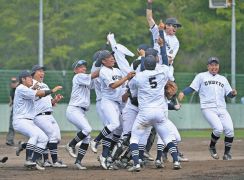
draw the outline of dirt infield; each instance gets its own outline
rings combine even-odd
[[[74,180],[78,179],[101,180],[108,180],[112,179],[119,180],[131,180],[135,179],[139,180],[154,179],[160,180],[161,179],[232,179],[244,179],[244,139],[235,139],[232,150],[233,160],[227,161],[219,160],[215,160],[210,157],[208,150],[208,146],[209,140],[205,138],[193,138],[183,139],[183,141],[180,145],[180,149],[184,154],[185,156],[189,158],[190,162],[182,163],[182,169],[178,170],[172,170],[172,163],[167,161],[165,169],[155,169],[153,162],[149,162],[141,172],[135,173],[128,172],[124,169],[118,170],[103,170],[99,165],[96,154],[92,153],[89,148],[88,151],[83,161],[83,165],[87,166],[88,170],[77,170],[74,166],[74,159],[70,157],[63,147],[70,140],[66,137],[64,137],[59,147],[59,156],[68,166],[68,168],[62,169],[46,168],[46,171],[28,170],[23,166],[25,155],[23,152],[18,158],[15,154],[15,147],[10,147],[5,145],[5,135],[0,135],[0,158],[7,155],[9,159],[5,165],[0,168],[0,179],[8,180],[17,179],[24,180],[28,179],[33,180]],[[222,139],[217,146],[218,152],[222,160],[224,141]],[[19,140],[24,140],[24,137],[17,135],[16,142]],[[151,153],[155,156],[155,144]],[[98,152],[102,152],[100,148]]]

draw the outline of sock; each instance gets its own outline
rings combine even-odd
[[[76,162],[80,163],[82,160],[84,156],[85,155],[88,148],[89,144],[82,143],[79,148],[78,151],[78,155],[76,161]]]
[[[99,142],[103,139],[109,134],[112,132],[106,127],[104,127],[104,128],[94,140],[95,142]]]
[[[225,152],[223,153],[228,154],[229,153],[231,148],[234,137],[225,137],[224,141],[225,145]]]
[[[42,158],[42,154],[44,151],[45,150],[39,147],[35,146],[34,155],[33,153],[32,161],[35,162],[37,161],[35,160],[38,160]]]
[[[120,136],[120,135],[113,134],[113,138],[112,136],[111,142],[110,151],[112,151],[116,143],[117,144],[118,143]]]
[[[169,142],[171,143],[168,143],[166,147],[168,147],[169,151],[170,152],[173,159],[173,162],[178,161],[178,156],[176,148],[173,142]]]
[[[35,145],[34,145],[27,143],[26,146],[26,160],[31,160],[32,158],[33,153],[35,149]]]
[[[145,145],[141,144],[138,145],[139,153],[139,159],[144,160],[144,157]]]
[[[160,160],[161,162],[161,159],[163,151],[163,144],[157,144],[157,155],[156,160]]]
[[[102,156],[106,158],[106,156],[107,158],[109,154],[109,150],[111,145],[111,139],[109,138],[104,138],[102,142],[103,147]]]
[[[46,148],[43,153],[42,156],[43,154],[44,163],[46,160],[47,162],[49,158],[48,157],[48,148]],[[47,146],[48,146],[48,145],[47,144]]]
[[[178,149],[178,144],[176,140],[171,141],[173,142],[176,148],[177,154],[179,154]]]
[[[139,164],[139,155],[138,144],[134,143],[132,143],[131,145],[130,143],[130,148],[132,156],[133,162],[134,162],[134,166],[137,166],[135,165]]]
[[[214,148],[217,142],[220,137],[215,136],[212,131],[211,137],[210,148]]]
[[[78,132],[75,138],[71,140],[71,142],[69,144],[70,147],[74,147],[75,145],[86,137],[88,136],[82,133],[84,132],[81,131],[79,132]]]
[[[57,143],[48,143],[48,145],[50,152],[53,164],[54,162],[55,164],[58,160],[58,154]]]

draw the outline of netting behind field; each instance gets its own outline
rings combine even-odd
[[[63,90],[60,93],[65,97],[62,101],[62,103],[68,103],[69,101],[71,90],[72,79],[74,74],[72,71],[46,71],[45,78],[45,83],[51,88],[52,88],[57,85],[59,85],[63,86]],[[0,70],[0,103],[8,103],[9,99],[10,83],[10,78],[14,76],[18,76],[19,70]],[[176,82],[179,88],[179,90],[181,90],[187,86],[189,86],[191,82],[196,74],[192,73],[176,73],[174,74],[175,76]],[[236,77],[236,88],[238,92],[238,94],[236,98],[236,103],[240,103],[241,101],[241,97],[244,97],[244,74],[237,74]],[[184,100],[185,103],[195,103],[199,102],[199,98],[197,94],[193,94],[191,95],[186,97]],[[91,102],[95,102],[95,94],[94,90],[92,90],[91,95]],[[231,74],[224,74],[224,75],[229,81],[230,83],[231,78]],[[227,102],[230,102],[230,99],[227,99]]]

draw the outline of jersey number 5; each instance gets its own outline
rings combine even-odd
[[[151,88],[156,88],[157,86],[156,77],[151,77],[150,76],[149,81]]]

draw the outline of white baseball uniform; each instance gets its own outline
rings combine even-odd
[[[225,96],[227,96],[232,90],[232,89],[227,79],[223,76],[218,74],[214,75],[210,74],[207,70],[207,72],[203,72],[198,74],[194,79],[191,84],[190,87],[199,93],[201,109],[203,115],[213,129],[213,132],[215,136],[220,137],[223,131],[227,138],[228,137],[234,137],[234,132],[233,123],[231,118],[226,108]]]
[[[49,139],[49,143],[56,143],[60,142],[61,138],[60,130],[59,126],[56,121],[52,114],[53,110],[52,103],[51,104],[52,96],[50,95],[43,97],[36,97],[34,104],[36,111],[36,115],[34,119],[34,123],[45,132]],[[50,89],[47,84],[43,83],[44,82],[39,82],[34,79],[33,80],[33,84],[36,84],[36,82],[38,86],[38,90],[50,90]]]
[[[48,139],[47,135],[38,127],[34,124],[33,120],[36,114],[34,103],[36,96],[37,91],[29,88],[26,86],[22,84],[21,84],[16,88],[14,101],[13,106],[13,126],[15,130],[28,137],[30,138],[27,142],[32,148],[30,149],[34,150],[36,146],[42,149],[45,149]]]
[[[72,82],[72,90],[70,99],[69,104],[66,111],[66,116],[70,123],[71,122],[76,127],[78,131],[82,131],[83,134],[88,136],[83,139],[83,143],[87,143],[88,144],[90,140],[90,135],[89,135],[92,130],[92,129],[85,115],[85,112],[89,109],[90,103],[90,98],[91,78],[91,74],[89,74],[79,73],[74,76]]]

